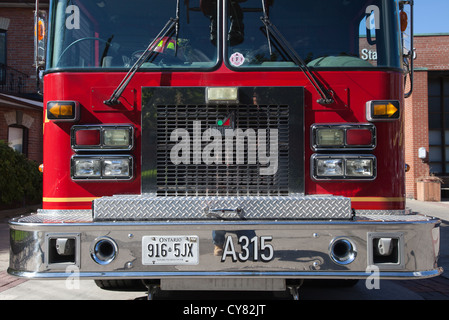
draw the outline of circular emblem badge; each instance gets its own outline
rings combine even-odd
[[[234,52],[230,57],[230,61],[229,59],[231,65],[237,67],[241,66],[244,62],[245,60],[244,55],[238,52]]]

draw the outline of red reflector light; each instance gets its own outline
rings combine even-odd
[[[360,146],[364,146],[371,145],[372,143],[372,139],[373,139],[371,130],[365,129],[348,129],[346,133],[346,143],[347,145]]]
[[[96,146],[100,145],[100,131],[98,130],[80,130],[76,131],[76,145],[85,146]]]

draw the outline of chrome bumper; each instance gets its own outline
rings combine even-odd
[[[92,221],[92,211],[63,211],[41,210],[36,214],[13,219],[9,222],[11,244],[9,274],[31,278],[66,278],[75,275],[87,279],[112,278],[154,279],[195,277],[208,278],[214,277],[247,278],[257,277],[293,279],[320,278],[366,278],[377,270],[380,277],[393,279],[424,278],[439,275],[443,270],[437,266],[439,251],[439,220],[420,215],[362,215],[349,220],[303,220],[257,221],[246,220],[168,221],[108,221],[98,222]],[[142,238],[149,236],[197,235],[199,260],[197,265],[143,265],[142,260]],[[213,230],[220,230],[234,238],[246,231],[269,240],[274,252],[268,263],[262,259],[241,261],[214,255]],[[100,239],[112,239],[116,251],[111,263],[100,264],[92,258],[93,249]],[[392,238],[397,245],[397,261],[377,259],[374,253],[378,238]],[[351,244],[354,255],[352,259],[337,262],[332,258],[335,239],[344,239]],[[69,238],[73,250],[66,255],[59,255],[61,249],[54,246],[66,243]]]

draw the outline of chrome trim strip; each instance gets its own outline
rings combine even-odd
[[[43,226],[47,228],[60,227],[61,224],[73,226],[96,227],[101,227],[142,226],[162,226],[183,225],[187,226],[196,225],[221,225],[224,221],[211,219],[207,220],[173,220],[167,219],[163,221],[97,221],[93,222],[91,210],[45,210],[39,209],[37,213],[29,215],[12,218],[9,223],[12,228],[16,228]],[[375,214],[364,214],[362,215],[356,215],[353,219],[341,220],[333,220],[329,219],[319,220],[274,220],[270,221],[266,220],[226,220],[225,225],[257,225],[261,226],[268,225],[325,225],[329,224],[334,225],[384,225],[385,223],[392,224],[425,224],[430,223],[439,224],[440,220],[434,217],[417,214],[397,215]]]
[[[355,217],[353,220],[289,220],[275,221],[253,220],[226,220],[226,225],[236,226],[253,225],[263,226],[270,225],[364,225],[385,225],[385,223],[392,224],[428,224],[426,223],[441,224],[438,218],[417,214],[408,216],[400,215],[379,215]],[[53,222],[45,223],[45,227],[52,228],[59,228],[61,224],[68,225],[72,227],[110,227],[151,226],[171,226],[214,225],[221,225],[224,221],[216,220],[192,221],[185,220],[181,221],[170,220],[162,221],[109,221],[93,222],[91,215],[85,217],[85,220],[79,217],[73,219],[79,219],[78,221],[72,220],[70,216],[60,217],[52,216],[59,219]],[[34,214],[32,215],[14,218],[9,221],[10,227],[14,229],[22,228],[27,229],[33,229],[38,226],[44,226],[42,221],[46,218],[53,218],[48,214]]]
[[[351,278],[366,278],[373,275],[371,273],[363,272],[353,272],[349,271],[333,272],[312,272],[308,271],[288,272],[265,272],[261,271],[257,272],[237,272],[233,271],[227,272],[191,272],[188,271],[184,272],[82,272],[75,275],[87,280],[94,279],[132,278],[139,279],[147,278],[180,277],[237,277],[241,276],[248,277],[258,277],[305,278],[319,278],[319,276],[326,278],[342,278],[346,279]],[[443,273],[443,269],[440,267],[432,270],[418,272],[380,271],[379,274],[381,279],[422,279],[437,276]],[[24,272],[8,268],[8,274],[15,276],[24,278],[43,279],[53,279],[73,277],[75,273],[54,272],[50,273],[30,272]]]

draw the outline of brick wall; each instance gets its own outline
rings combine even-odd
[[[416,198],[416,179],[429,174],[429,165],[418,158],[418,149],[424,147],[429,151],[428,134],[428,111],[427,76],[427,72],[423,71],[415,71],[414,76],[414,88],[412,96],[405,100],[405,110],[404,114],[405,122],[405,162],[410,165],[410,171],[406,173],[406,198]]]
[[[4,6],[0,6],[0,17],[9,19],[9,24],[6,32],[7,48],[7,53],[6,60],[7,66],[28,75],[21,92],[24,93],[36,93],[36,82],[35,67],[33,66],[34,58],[34,7],[32,2],[26,4],[21,1],[14,1],[18,3],[18,7]],[[8,125],[12,124],[6,122],[5,113],[18,112],[24,117],[28,119],[24,124],[28,129],[28,137],[27,154],[29,158],[40,163],[42,162],[42,110],[38,108],[32,108],[25,106],[24,108],[14,107],[8,104],[4,105],[0,103],[0,140],[8,141]]]
[[[415,64],[415,68],[426,68],[430,71],[441,70],[449,70],[449,35],[427,35],[419,36],[420,35],[414,37],[414,47],[416,48],[417,56],[414,62]]]
[[[42,114],[42,110],[27,110],[23,112],[28,114],[35,119],[29,129],[28,142],[28,158],[29,158],[41,164],[43,160],[43,135]]]
[[[428,127],[428,71],[449,71],[449,35],[419,35],[414,37],[414,46],[416,50],[417,57],[414,62],[414,87],[412,96],[405,100],[405,141],[406,145],[405,152],[405,157],[406,163],[410,165],[411,169],[406,175],[406,198],[416,198],[417,193],[416,180],[429,174],[429,165],[418,158],[418,148],[423,147],[429,152]]]
[[[7,39],[7,65],[29,76],[23,91],[28,93],[36,91],[36,83],[35,68],[33,67],[34,53],[34,25],[33,7],[27,8],[19,8],[1,7],[0,16],[6,18],[10,19],[9,27],[6,33]]]

